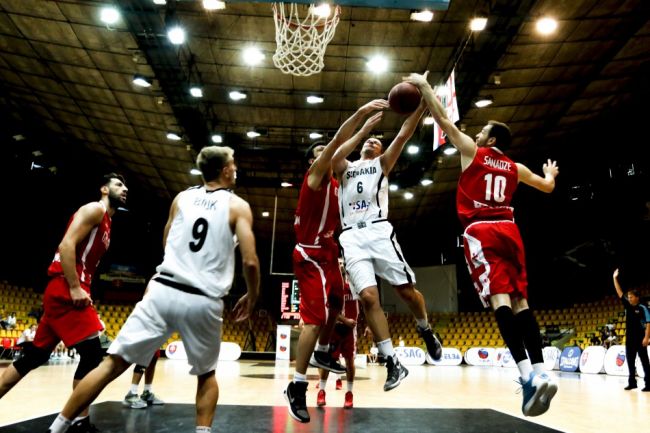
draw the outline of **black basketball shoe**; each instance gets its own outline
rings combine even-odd
[[[310,418],[306,403],[306,391],[308,386],[308,382],[290,382],[285,391],[284,392],[284,396],[288,404],[289,412],[293,418],[302,423],[306,423],[310,422]]]
[[[424,341],[426,345],[428,354],[430,355],[433,360],[437,361],[441,359],[442,353],[442,346],[440,342],[433,332],[430,327],[423,329],[418,326],[417,330],[419,334]]]
[[[313,367],[321,368],[332,372],[338,374],[342,374],[346,372],[346,368],[342,367],[340,363],[336,361],[332,358],[331,353],[323,351],[314,351],[310,359],[309,364]]]
[[[384,385],[384,391],[388,391],[398,386],[401,382],[409,373],[407,369],[401,365],[396,355],[387,357],[386,367],[387,369],[387,377],[386,381]]]

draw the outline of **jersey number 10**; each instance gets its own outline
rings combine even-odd
[[[494,176],[494,183],[493,180],[493,174],[489,173],[484,176],[484,180],[486,181],[486,187],[485,200],[488,201],[493,200],[500,203],[505,201],[506,177],[500,175]]]

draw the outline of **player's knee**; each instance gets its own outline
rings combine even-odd
[[[134,373],[141,374],[142,374],[145,372],[146,368],[145,366],[140,365],[136,365],[134,368]]]
[[[91,338],[91,339],[83,341],[74,346],[80,356],[80,361],[74,376],[74,380],[79,380],[86,376],[86,375],[100,364],[103,358],[103,351],[98,338]]]
[[[362,291],[360,295],[360,299],[363,305],[364,309],[370,309],[379,306],[379,297],[377,291],[367,289]]]
[[[22,357],[13,363],[14,367],[20,375],[24,377],[26,375],[31,371],[48,361],[51,351],[36,347],[32,344],[27,344],[24,348]]]

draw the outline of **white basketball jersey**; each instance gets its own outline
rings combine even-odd
[[[342,174],[340,182],[339,199],[341,220],[343,228],[362,222],[369,222],[374,220],[388,218],[388,179],[383,173],[379,157],[371,160],[360,160],[349,162],[347,168]]]
[[[229,190],[223,189],[208,191],[201,185],[182,192],[178,198],[178,211],[173,221],[167,237],[163,263],[156,268],[159,275],[179,283],[191,286],[211,297],[220,298],[226,295],[231,287],[234,275],[234,252],[236,241],[229,224],[229,205],[232,194]]]

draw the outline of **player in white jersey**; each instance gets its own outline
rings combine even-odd
[[[428,322],[424,297],[414,286],[415,275],[404,259],[393,228],[387,219],[388,207],[388,178],[406,142],[411,138],[426,106],[422,103],[405,121],[396,137],[384,152],[381,141],[375,138],[368,138],[363,145],[360,160],[350,162],[346,158],[353,151],[364,136],[358,133],[341,147],[335,155],[332,162],[334,170],[340,180],[340,190],[339,194],[342,231],[339,240],[343,253],[346,270],[355,293],[361,300],[366,317],[380,352],[387,360],[388,375],[384,387],[385,391],[395,388],[408,373],[407,369],[401,366],[393,349],[388,323],[380,303],[375,274],[390,283],[409,307],[416,320],[418,329],[425,342],[430,356],[435,359],[440,359],[442,351],[441,345],[434,335]]]
[[[165,257],[148,286],[143,300],[139,302],[108,350],[109,356],[80,382],[63,409],[50,428],[51,433],[62,433],[81,409],[91,403],[108,384],[128,368],[131,363],[148,365],[152,355],[174,331],[178,331],[183,341],[191,367],[190,374],[197,375],[196,420],[196,432],[210,433],[219,393],[215,372],[221,340],[223,305],[222,297],[228,293],[233,280],[234,264],[235,234],[241,251],[243,272],[248,290],[235,305],[235,321],[246,320],[252,312],[259,292],[259,265],[252,228],[252,213],[247,202],[233,194],[229,189],[235,185],[236,169],[232,148],[211,146],[202,149],[197,158],[197,165],[202,173],[204,185],[186,190],[177,195],[172,204],[168,221],[164,233]]]

